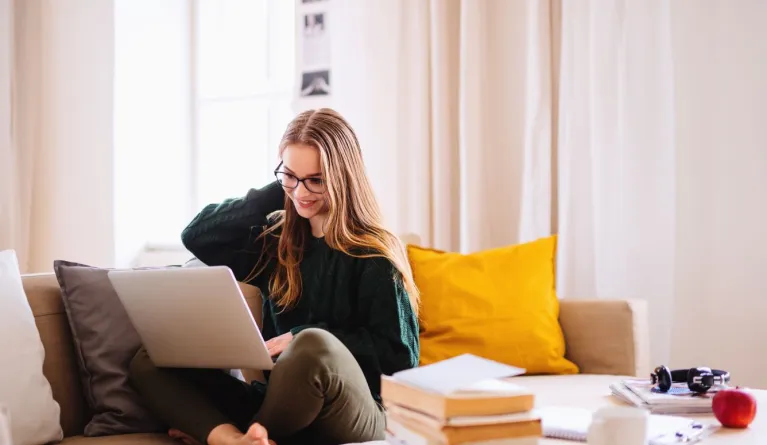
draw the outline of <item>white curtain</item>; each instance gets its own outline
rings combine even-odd
[[[40,37],[43,28],[40,2],[35,0],[20,1],[0,0],[0,73],[0,152],[0,249],[12,249],[16,251],[22,273],[40,270],[34,266],[36,260],[34,235],[35,225],[33,211],[51,203],[35,202],[36,164],[45,129],[39,126],[42,112],[41,101],[42,52],[40,46]]]
[[[739,385],[767,388],[767,355],[767,324],[764,320],[767,309],[767,207],[764,195],[767,190],[767,81],[767,2],[760,0],[707,0],[704,6],[694,0],[679,0],[671,3],[673,21],[677,149],[677,233],[675,275],[674,330],[670,339],[672,364],[681,367],[705,365],[729,370]]]
[[[12,248],[19,248],[17,254],[23,262],[25,240],[21,232],[21,221],[19,217],[18,184],[18,166],[19,152],[15,139],[14,125],[15,121],[14,114],[15,49],[14,26],[14,0],[0,0],[0,250]]]
[[[739,2],[682,0],[675,2],[638,0],[606,2],[565,2],[562,13],[562,60],[559,125],[559,215],[558,292],[561,297],[638,298],[649,302],[651,333],[651,366],[666,364],[676,369],[703,366],[729,370],[738,385],[763,387],[767,382],[762,370],[767,361],[759,352],[767,348],[767,328],[762,319],[767,310],[767,284],[762,277],[767,266],[767,213],[761,196],[767,188],[767,132],[764,121],[767,98],[767,40],[763,26],[767,17],[767,3],[756,0]]]
[[[709,366],[729,369],[742,385],[767,385],[762,369],[767,363],[757,352],[766,348],[767,329],[761,319],[767,311],[767,282],[760,278],[767,267],[767,213],[760,197],[767,188],[767,126],[763,125],[767,100],[767,43],[763,24],[767,19],[767,3],[761,1],[631,0],[571,1],[435,0],[368,2],[337,0],[328,24],[333,37],[333,105],[350,118],[360,134],[371,175],[389,221],[399,232],[419,234],[422,244],[453,251],[473,251],[559,233],[558,292],[562,298],[634,298],[647,300],[651,314],[651,366],[666,364],[673,367]]]
[[[553,90],[552,61],[556,56],[556,45],[552,45],[552,28],[556,27],[556,10],[548,1],[392,0],[378,2],[336,1],[330,23],[334,48],[334,106],[349,117],[359,134],[372,178],[390,225],[400,233],[416,233],[423,243],[437,248],[468,252],[532,239],[552,233],[552,100]]]
[[[675,204],[674,99],[669,7],[667,2],[641,0],[585,2],[479,0],[358,2],[350,0],[334,8],[335,104],[358,127],[373,180],[391,224],[401,233],[416,233],[423,244],[446,250],[467,252],[525,241],[558,232],[558,294],[564,298],[639,298],[648,300],[654,325],[652,343],[653,362],[665,363],[669,355],[674,289]]]
[[[661,0],[564,2],[562,12],[562,56],[559,113],[559,213],[558,292],[561,297],[639,298],[647,300],[653,324],[651,346],[653,364],[668,363],[674,299],[674,275],[676,222],[676,164],[674,118],[674,86],[669,3]]]
[[[9,87],[3,72],[12,77],[11,108],[0,104],[0,127],[12,122],[12,144],[0,134],[0,208],[3,214],[0,220],[0,249],[12,248],[17,251],[22,272],[51,272],[53,260],[60,258],[97,265],[111,266],[114,261],[114,206],[112,186],[113,124],[113,2],[82,0],[63,2],[40,0],[0,0],[13,7],[13,17],[4,16],[14,27],[0,26],[2,54],[13,53],[12,68],[0,71],[0,89]],[[14,36],[8,51],[8,35]],[[3,96],[0,92],[0,102],[7,103]]]

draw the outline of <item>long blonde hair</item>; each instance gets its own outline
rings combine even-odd
[[[413,311],[418,314],[420,296],[412,272],[404,244],[383,225],[381,212],[366,173],[357,136],[346,120],[333,109],[323,108],[301,112],[288,126],[279,145],[280,158],[287,146],[298,144],[314,147],[319,151],[328,204],[327,231],[325,241],[329,247],[355,257],[384,257],[392,263],[401,276],[402,283],[408,294]],[[299,215],[286,195],[285,209],[270,216],[274,223],[261,236],[275,234],[280,228],[277,246],[277,265],[269,285],[270,294],[275,297],[278,306],[289,308],[296,304],[301,294],[302,286],[299,266],[303,256],[303,249],[309,229],[308,221]],[[257,274],[258,264],[251,275]]]

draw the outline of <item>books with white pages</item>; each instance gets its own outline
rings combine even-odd
[[[628,379],[615,382],[610,385],[611,393],[617,398],[630,405],[647,409],[654,414],[706,414],[712,412],[712,402],[716,389],[707,393],[698,395],[686,394],[672,394],[653,391],[654,386],[650,380],[638,379]],[[680,385],[687,386],[683,383],[674,383],[674,388]]]
[[[402,439],[411,435],[417,435],[429,440],[424,443],[433,444],[450,445],[454,444],[479,443],[494,440],[505,440],[541,437],[542,433],[540,418],[529,412],[523,412],[514,414],[487,416],[461,416],[439,419],[419,411],[413,410],[403,406],[386,403],[387,430],[397,439]]]
[[[399,405],[422,412],[442,420],[449,418],[463,416],[477,416],[518,413],[530,410],[534,404],[534,395],[526,388],[516,383],[512,377],[524,373],[523,369],[480,358],[469,354],[465,354],[444,361],[399,372],[390,376],[382,375],[381,380],[381,396],[387,404]]]
[[[398,445],[451,445],[452,442],[443,438],[438,438],[434,436],[415,429],[404,424],[394,419],[388,419],[387,423],[386,440],[387,444]],[[539,440],[540,436],[526,436],[520,437],[499,438],[486,440],[478,440],[460,441],[460,445],[539,445]]]
[[[447,427],[463,427],[524,422],[539,422],[541,417],[532,410],[528,411],[515,413],[495,415],[465,416],[458,416],[446,418],[437,418],[422,412],[410,409],[406,407],[387,403],[384,404],[388,415],[435,429],[435,430]]]
[[[381,396],[386,409],[387,429],[391,443],[406,445],[420,444],[427,445],[536,445],[541,434],[540,419],[529,414],[534,405],[535,396],[529,389],[518,384],[514,377],[524,373],[524,369],[489,360],[469,354],[464,354],[432,364],[402,371],[389,376],[383,375],[381,379]]]
[[[698,441],[714,432],[719,426],[715,423],[708,424],[697,422],[688,418],[678,416],[651,414],[649,418],[647,439],[649,445],[664,445],[684,442],[689,444]],[[586,442],[593,412],[587,409],[575,407],[552,407],[537,408],[534,412],[542,418],[543,437],[581,442]]]

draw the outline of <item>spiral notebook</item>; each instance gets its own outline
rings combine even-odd
[[[654,415],[650,415],[648,437],[649,445],[663,445],[681,443],[691,444],[701,440],[714,432],[718,427],[714,424],[704,424],[685,417],[665,415]],[[582,442],[586,442],[592,415],[592,411],[584,408],[568,407],[545,407],[535,409],[536,414],[541,417],[544,437]]]

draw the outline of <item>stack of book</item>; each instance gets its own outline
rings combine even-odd
[[[533,410],[535,399],[533,394],[506,376],[488,377],[481,369],[471,375],[471,369],[461,367],[469,362],[480,363],[480,359],[472,356],[461,358],[448,366],[430,365],[436,369],[421,369],[417,372],[405,371],[402,375],[382,376],[381,393],[387,413],[387,443],[401,445],[480,445],[537,445],[543,434],[541,419]],[[479,380],[467,379],[468,375],[476,376]],[[466,383],[462,385],[454,383],[462,380]]]
[[[712,412],[712,403],[713,397],[716,392],[715,388],[704,394],[695,394],[687,389],[687,383],[674,383],[670,391],[666,393],[655,391],[655,385],[650,380],[642,379],[628,379],[615,382],[610,385],[612,395],[625,403],[635,406],[644,408],[655,414],[674,414],[678,415],[691,414],[707,414]]]

